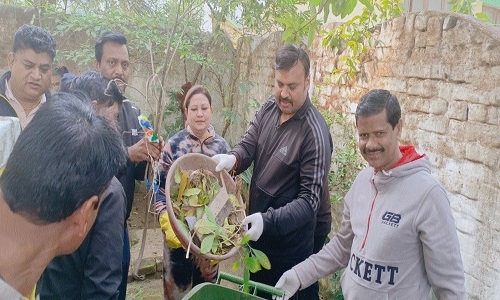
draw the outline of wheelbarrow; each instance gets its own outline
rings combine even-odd
[[[224,272],[219,272],[219,274],[216,283],[207,283],[207,282],[199,284],[192,288],[191,291],[182,298],[184,300],[251,300],[264,299],[256,295],[258,291],[266,293],[272,296],[283,297],[284,295],[284,291],[268,285],[257,282],[251,281],[249,283],[251,294],[244,293],[243,291],[233,289],[220,285],[222,280],[226,280],[237,285],[243,285],[243,279],[238,276]]]

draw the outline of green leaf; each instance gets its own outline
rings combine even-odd
[[[205,237],[204,237],[201,243],[200,250],[201,253],[205,254],[210,252],[212,248],[214,243],[215,237],[214,235],[209,235]]]
[[[181,180],[181,173],[180,168],[176,168],[174,172],[174,180],[176,184],[180,184]]]
[[[239,207],[241,207],[241,204],[240,203],[234,194],[229,194],[228,196],[231,202],[234,206],[238,208]]]
[[[190,231],[186,223],[183,222],[177,219],[176,220],[178,227],[185,236],[190,236]]]
[[[209,234],[213,234],[219,227],[217,224],[213,223],[206,219],[199,219],[195,224],[195,231],[200,234],[204,235]]]
[[[205,210],[205,214],[206,214],[208,220],[214,224],[216,224],[216,220],[214,215],[211,209],[209,208],[211,207],[206,206]]]
[[[374,10],[374,6],[372,4],[370,0],[359,0],[359,2],[365,6],[370,12]]]
[[[489,15],[483,12],[479,12],[474,15],[474,16],[480,20],[486,22],[486,23],[490,23],[492,22]]]
[[[271,264],[269,260],[269,259],[265,253],[261,251],[256,249],[252,249],[255,256],[258,261],[262,267],[268,270],[271,268]]]
[[[348,0],[344,2],[341,9],[341,17],[343,18],[352,13],[357,4],[357,0]]]
[[[254,273],[261,270],[261,266],[257,259],[254,257],[246,257],[245,259],[245,263],[247,267],[250,272]]]
[[[183,195],[185,197],[189,197],[191,196],[200,194],[201,190],[200,188],[187,188],[189,189],[185,189]]]
[[[250,240],[250,235],[247,234],[243,236],[240,242],[240,245],[244,245],[248,244],[248,243]]]
[[[191,206],[197,206],[198,204],[198,199],[200,199],[196,196],[198,195],[193,195],[189,196],[188,200],[188,204]]]
[[[235,271],[239,269],[240,265],[240,260],[236,260],[232,267],[233,271]]]

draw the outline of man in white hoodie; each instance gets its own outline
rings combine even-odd
[[[402,129],[401,110],[396,96],[385,90],[372,90],[362,97],[356,111],[356,123],[359,135],[359,150],[370,166],[359,173],[345,199],[342,224],[339,232],[321,251],[295,266],[283,274],[275,286],[285,291],[285,299],[289,299],[300,289],[304,289],[312,283],[345,267],[341,282],[344,299],[431,299],[431,289],[438,299],[465,299],[464,274],[456,228],[446,192],[441,185],[431,174],[430,164],[425,155],[419,155],[413,146],[400,146],[399,141]]]

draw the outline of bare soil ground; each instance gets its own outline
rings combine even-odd
[[[127,222],[130,229],[143,229],[145,225],[145,213],[148,209],[151,212],[152,208],[150,204],[150,200],[147,196],[147,189],[143,182],[139,182],[136,186],[134,200],[130,216]],[[154,215],[150,213],[148,216],[147,228],[158,228],[160,227],[158,222]]]

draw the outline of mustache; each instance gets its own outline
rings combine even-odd
[[[382,152],[385,150],[382,148],[377,148],[373,149],[365,148],[363,151],[364,154],[367,154],[375,152]]]
[[[288,98],[284,98],[280,96],[278,99],[279,102],[287,102],[291,103],[291,100],[287,97]]]

